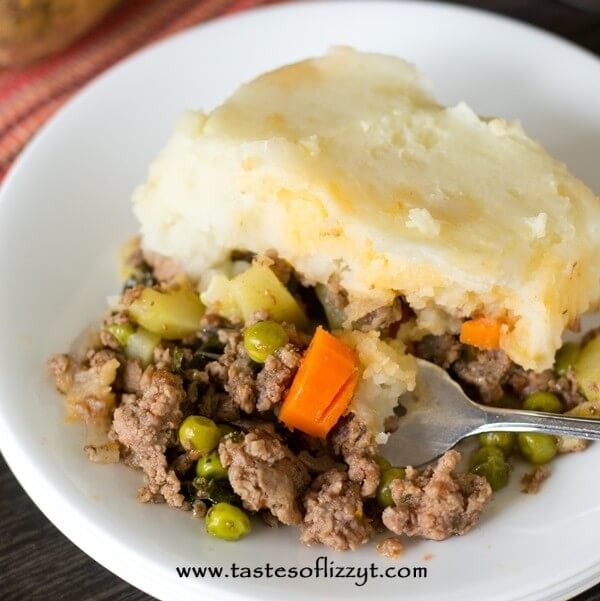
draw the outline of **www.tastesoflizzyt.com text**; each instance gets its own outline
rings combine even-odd
[[[249,567],[232,563],[229,567],[221,566],[179,566],[175,568],[179,578],[220,578],[243,579],[267,579],[271,578],[302,579],[351,579],[356,586],[365,586],[369,581],[384,578],[392,579],[427,578],[429,573],[426,566],[396,566],[382,567],[372,563],[366,566],[349,566],[339,565],[325,556],[319,556],[313,566],[278,566],[268,562],[258,566]]]

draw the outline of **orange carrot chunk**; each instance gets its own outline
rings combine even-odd
[[[313,436],[324,438],[348,407],[358,380],[358,358],[352,348],[319,326],[307,350],[289,391],[280,409],[279,418],[288,428],[294,428]]]
[[[461,326],[460,337],[460,342],[474,346],[483,349],[490,350],[499,348],[501,327],[501,322],[491,318],[482,317],[465,321]]]

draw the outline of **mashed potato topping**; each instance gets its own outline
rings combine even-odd
[[[438,331],[456,327],[457,320],[477,314],[500,318],[504,323],[500,345],[517,364],[537,370],[551,366],[565,326],[598,301],[600,289],[600,200],[523,132],[521,125],[497,119],[481,119],[464,103],[447,109],[436,102],[423,75],[401,59],[340,48],[323,57],[280,68],[241,87],[228,101],[207,115],[190,111],[183,116],[170,140],[151,167],[148,179],[134,194],[135,212],[141,222],[144,247],[178,260],[193,277],[224,262],[233,248],[261,253],[273,248],[311,283],[326,282],[335,274],[348,294],[347,318],[354,320],[402,295],[418,316],[420,326],[430,322]]]
[[[405,345],[398,340],[387,342],[381,340],[378,332],[345,331],[337,333],[342,340],[356,350],[361,366],[361,375],[350,406],[351,411],[376,434],[377,443],[382,444],[387,442],[388,435],[384,424],[386,417],[393,415],[399,397],[408,390],[414,390],[416,383],[416,363],[412,356],[405,354]]]

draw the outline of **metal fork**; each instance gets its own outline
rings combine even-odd
[[[580,438],[600,440],[600,420],[521,410],[489,407],[481,405],[469,399],[460,386],[441,368],[427,361],[417,359],[418,368],[417,387],[415,391],[401,396],[400,403],[408,410],[400,419],[398,429],[390,437],[382,452],[394,465],[404,466],[408,465],[419,466],[430,462],[440,456],[467,436],[491,431],[536,432]]]

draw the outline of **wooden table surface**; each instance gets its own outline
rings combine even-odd
[[[151,601],[151,597],[130,586],[89,558],[70,542],[47,520],[26,495],[14,478],[4,461],[0,457],[0,600],[5,601],[113,601]],[[600,0],[587,0],[587,4],[596,4],[598,13],[584,12],[552,0],[482,0],[459,2],[505,14],[554,32],[600,55]],[[600,584],[593,589],[578,597],[576,601],[600,601]]]

